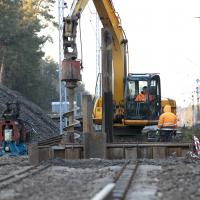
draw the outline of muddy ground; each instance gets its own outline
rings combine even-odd
[[[51,167],[33,176],[23,179],[20,183],[15,183],[0,191],[0,199],[5,199],[14,200],[18,199],[23,200],[28,199],[33,200],[58,199],[60,200],[65,199],[70,200],[85,199],[89,199],[94,196],[94,194],[102,188],[108,183],[113,182],[116,178],[122,165],[126,162],[123,160],[114,160],[112,161],[96,159],[72,161],[59,159],[54,159],[54,160],[42,163]],[[172,157],[165,160],[138,160],[139,164],[143,166],[147,169],[154,166],[159,166],[159,173],[147,173],[147,176],[154,179],[154,194],[152,192],[148,199],[168,200],[177,199],[175,200],[200,199],[200,162],[189,160],[185,158],[180,158]],[[0,179],[5,175],[9,174],[13,171],[19,170],[28,166],[29,166],[28,159],[27,157],[13,158],[0,157]],[[141,188],[145,187],[142,182]],[[136,161],[130,161],[134,164]],[[149,178],[147,181],[152,182]]]

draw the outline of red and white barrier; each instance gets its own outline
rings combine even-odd
[[[193,153],[194,153],[199,156],[200,156],[200,144],[199,139],[195,136],[193,136]]]

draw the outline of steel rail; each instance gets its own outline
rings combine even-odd
[[[8,186],[13,183],[14,183],[18,182],[27,177],[38,173],[48,168],[49,167],[51,166],[49,165],[40,165],[38,166],[31,166],[25,169],[21,170],[18,171],[9,175],[3,176],[5,177],[0,178],[0,189],[6,188]]]
[[[106,185],[103,189],[94,196],[91,200],[123,200],[125,197],[133,180],[137,170],[139,164],[138,163],[134,164],[130,164],[127,161],[120,171],[116,181],[115,183],[110,183]]]

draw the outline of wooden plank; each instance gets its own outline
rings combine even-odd
[[[169,157],[170,156],[174,156],[172,155],[179,157],[183,156],[182,155],[182,148],[178,147],[179,148],[173,147],[168,147],[167,150],[167,156]]]
[[[66,148],[65,151],[65,159],[81,159],[81,149],[79,148]]]
[[[91,95],[84,95],[83,98],[83,125],[84,149],[84,157],[85,159],[94,158],[105,158],[106,156],[106,140],[105,133],[101,132],[102,133],[96,133],[93,131],[92,114],[92,99]]]
[[[39,162],[46,160],[51,159],[50,149],[47,145],[47,147],[39,148]]]
[[[124,159],[125,158],[124,153],[124,149],[122,148],[111,148],[107,149],[107,159]]]
[[[84,136],[84,157],[85,159],[94,158],[100,158],[105,159],[106,157],[106,137],[105,133],[101,132],[94,132],[90,133],[85,133]]]
[[[165,146],[142,146],[122,145],[106,145],[106,136],[101,135],[101,133],[89,133],[88,135],[86,134],[89,138],[88,137],[88,142],[83,145],[77,144],[71,145],[71,144],[63,146],[39,146],[36,144],[30,144],[28,148],[29,148],[29,160],[32,165],[38,165],[41,161],[57,157],[67,159],[97,158],[118,159],[125,159],[123,158],[129,159],[146,158],[163,159],[172,155],[179,157],[184,156],[190,150],[188,146],[183,146],[179,147],[173,146],[168,146],[168,144]]]
[[[166,158],[166,147],[153,147],[153,159],[161,159]]]
[[[181,156],[183,157],[187,156],[186,155],[190,149],[188,148],[182,148]]]
[[[151,147],[138,147],[138,158],[145,158],[152,159],[153,157],[153,148]]]
[[[125,148],[125,159],[137,159],[137,148],[135,147],[131,148]]]
[[[92,105],[92,96],[90,95],[83,95],[83,107],[82,105],[83,113],[83,133],[91,133],[93,131],[92,124],[92,108],[93,110]]]
[[[53,149],[53,158],[61,158],[65,159],[65,149]]]
[[[102,32],[101,30],[102,36],[102,93],[103,97],[102,122],[102,129],[106,134],[106,141],[109,142],[113,142],[113,110],[112,91],[112,35],[111,31],[107,28],[102,28]]]
[[[28,149],[28,156],[30,164],[35,166],[39,164],[39,149],[37,144],[29,144]]]

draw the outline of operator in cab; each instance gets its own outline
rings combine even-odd
[[[153,99],[153,95],[149,95],[149,92],[147,86],[144,86],[142,91],[140,91],[142,92],[138,94],[135,99],[136,102],[146,102],[149,97],[150,103]]]
[[[136,102],[145,102],[146,100],[146,98],[148,94],[147,86],[144,86],[142,91],[140,91],[142,92],[138,94],[135,99]]]
[[[158,126],[160,133],[161,140],[166,141],[170,141],[172,140],[172,136],[176,134],[177,118],[175,114],[171,112],[171,107],[170,105],[166,105],[164,108],[164,113],[160,115],[158,123]]]

